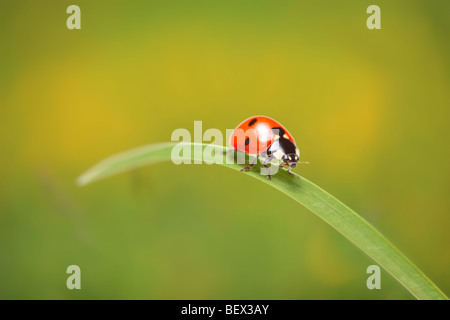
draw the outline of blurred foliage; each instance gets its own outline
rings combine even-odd
[[[242,120],[257,113],[273,117],[287,127],[298,143],[304,160],[312,163],[295,169],[359,212],[388,237],[448,295],[450,291],[449,208],[450,169],[448,162],[450,84],[449,3],[442,1],[380,1],[382,30],[366,29],[368,1],[201,1],[76,1],[81,8],[82,30],[67,30],[66,25],[68,1],[16,1],[0,2],[0,282],[0,298],[51,299],[103,298],[177,299],[410,299],[411,295],[384,272],[381,291],[367,290],[365,269],[373,262],[336,232],[307,211],[292,214],[293,201],[239,173],[218,166],[162,164],[114,177],[81,189],[75,186],[74,179],[91,165],[109,155],[144,144],[168,141],[174,128],[193,129],[193,120],[202,120],[204,128],[232,129]],[[82,290],[72,292],[66,288],[66,268],[73,263],[82,267]]]

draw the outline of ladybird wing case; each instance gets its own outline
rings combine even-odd
[[[259,154],[267,150],[270,145],[281,136],[295,143],[295,142],[291,134],[278,122],[266,116],[253,116],[240,123],[233,132],[230,138],[230,145],[236,150],[250,154]]]

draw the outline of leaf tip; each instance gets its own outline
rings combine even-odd
[[[89,182],[89,177],[86,177],[84,174],[80,176],[75,179],[75,183],[78,187],[82,187],[88,185],[90,181]]]

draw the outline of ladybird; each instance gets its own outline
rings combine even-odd
[[[271,118],[264,116],[255,116],[247,119],[238,125],[234,130],[230,138],[230,145],[237,150],[252,155],[256,155],[254,161],[247,167],[240,170],[247,171],[251,169],[261,155],[265,154],[264,166],[269,169],[268,179],[270,179],[270,167],[267,165],[274,159],[281,161],[280,167],[288,166],[288,173],[293,175],[290,170],[296,167],[300,157],[300,153],[295,143],[293,136],[289,133],[287,129],[278,122]]]

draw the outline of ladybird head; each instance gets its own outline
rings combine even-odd
[[[295,168],[299,160],[299,155],[296,153],[291,153],[283,155],[282,160],[285,163],[292,168]]]

